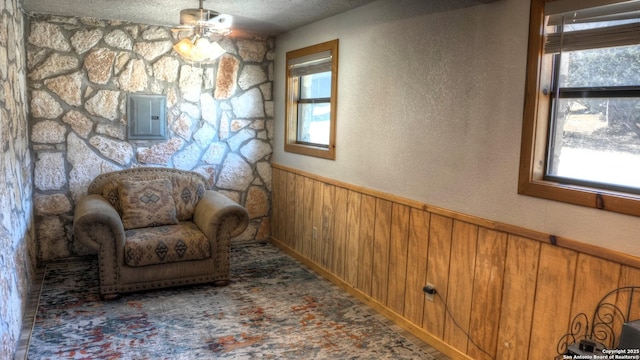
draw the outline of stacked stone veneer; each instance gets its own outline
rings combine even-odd
[[[273,126],[272,80],[273,66],[273,39],[260,37],[219,39],[227,54],[211,64],[189,64],[173,51],[172,46],[176,39],[170,28],[97,19],[34,15],[29,17],[26,36],[30,118],[30,141],[34,156],[34,198],[37,229],[38,259],[44,261],[85,254],[88,250],[73,241],[72,221],[75,202],[86,193],[87,185],[98,175],[105,172],[140,166],[170,167],[200,172],[206,176],[214,187],[248,208],[251,218],[251,225],[236,241],[266,240],[269,235],[269,208],[271,185],[270,157]],[[127,139],[127,94],[165,94],[167,99],[167,126],[170,137],[165,141],[131,141]]]
[[[27,117],[25,49],[23,37],[24,27],[24,17],[18,0],[0,1],[0,184],[0,359],[13,359],[20,333],[22,322],[35,257],[33,227],[32,182],[32,162],[28,144]]]

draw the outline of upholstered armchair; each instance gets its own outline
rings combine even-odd
[[[117,298],[123,293],[189,284],[208,283],[224,285],[229,282],[230,239],[244,232],[249,221],[247,210],[218,192],[210,189],[205,178],[198,173],[165,168],[135,168],[100,175],[88,186],[88,195],[78,201],[74,216],[73,231],[76,240],[97,252],[99,266],[100,296],[105,299]]]

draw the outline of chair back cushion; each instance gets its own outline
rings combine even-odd
[[[90,184],[88,188],[88,194],[100,194],[111,203],[122,216],[123,214],[122,202],[120,196],[120,187],[122,180],[145,181],[157,179],[167,179],[171,182],[172,192],[172,196],[176,211],[176,216],[178,221],[186,221],[192,219],[195,208],[206,190],[210,188],[206,179],[203,175],[194,172],[168,168],[154,168],[145,167],[141,168],[135,168],[102,174],[95,178]]]
[[[126,179],[122,179],[118,185],[120,203],[122,210],[121,218],[125,229],[131,229],[165,225],[177,224],[178,220],[176,216],[176,207],[173,198],[172,189],[172,185],[169,179],[158,179],[138,181]]]

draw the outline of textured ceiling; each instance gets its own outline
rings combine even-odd
[[[369,3],[375,0],[204,0],[204,7],[222,13],[232,15],[234,19],[233,28],[235,32],[241,33],[245,32],[266,35],[277,35],[304,25],[348,10]],[[199,4],[198,0],[42,0],[23,0],[23,8],[28,13],[39,13],[126,21],[143,24],[173,26],[178,25],[180,10],[186,8],[198,8]]]

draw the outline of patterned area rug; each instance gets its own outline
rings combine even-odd
[[[101,301],[98,294],[97,261],[86,260],[49,264],[45,271],[43,287],[28,350],[28,359],[239,359],[250,358],[273,359],[434,359],[429,354],[382,323],[358,301],[332,284],[319,278],[299,263],[273,246],[266,244],[233,247],[231,257],[232,283],[224,288],[205,285],[129,294],[116,301]]]

